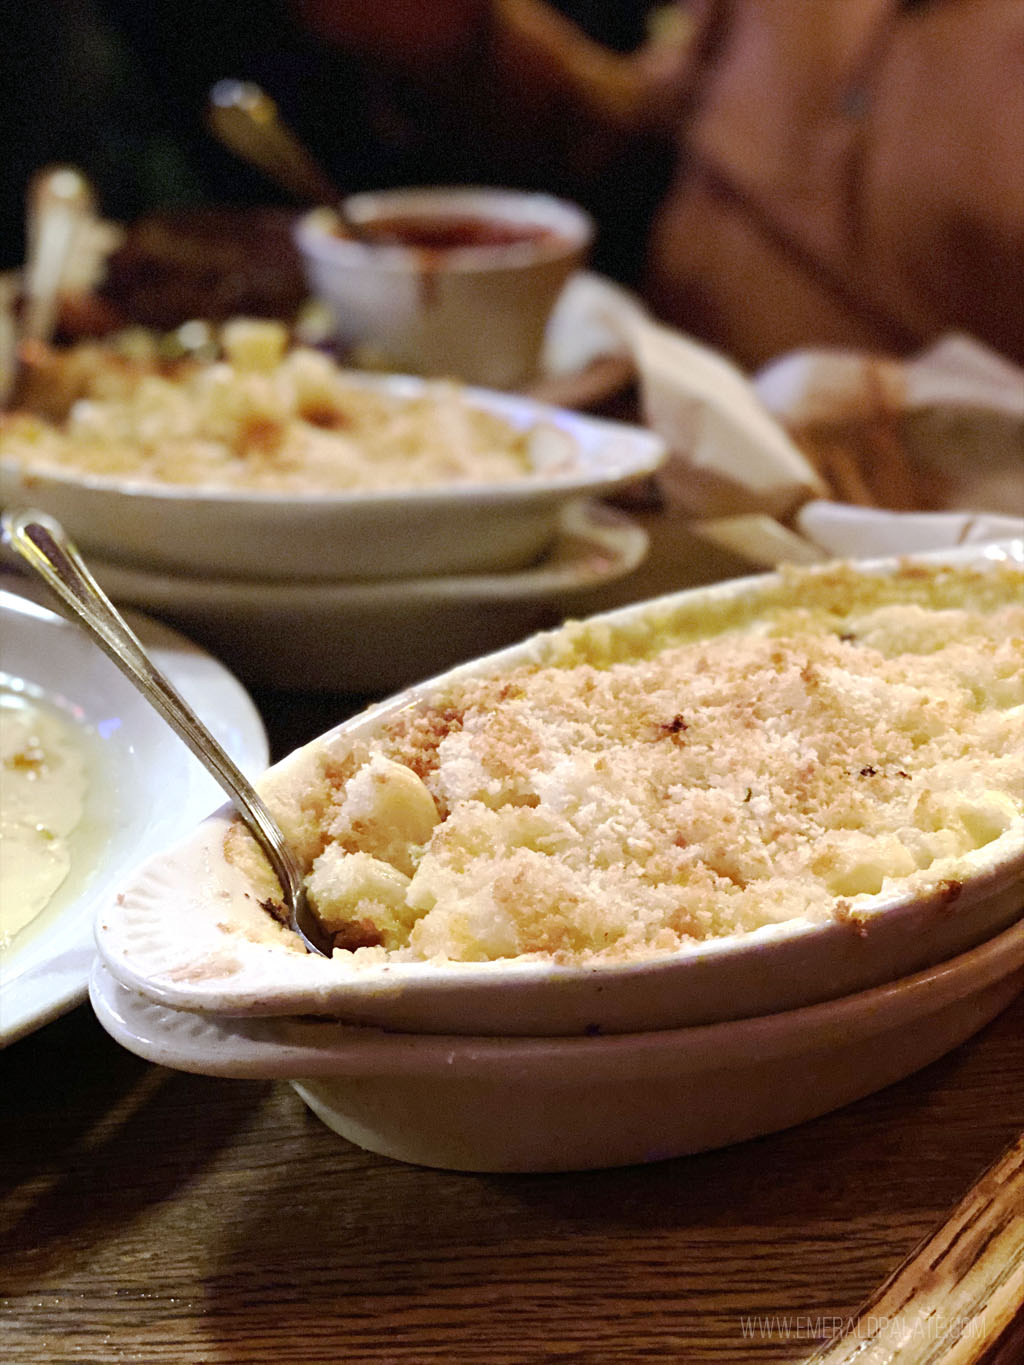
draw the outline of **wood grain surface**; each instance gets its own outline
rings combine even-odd
[[[1023,996],[982,1033],[915,1076],[822,1119],[725,1150],[643,1167],[565,1175],[481,1176],[415,1168],[363,1153],[328,1131],[285,1083],[220,1080],[164,1070],[137,1059],[110,1040],[85,1005],[0,1053],[0,1357],[4,1365],[497,1365],[549,1362],[696,1365],[795,1365],[850,1327],[854,1316],[1024,1129],[1024,1000]],[[654,508],[642,514],[657,534],[644,572],[622,593],[641,597],[678,586],[678,576],[714,578],[741,569],[700,546],[681,523]],[[349,713],[350,700],[256,693],[276,758]],[[1020,1311],[986,1357],[986,1365],[1019,1365],[1024,1358],[1024,1320]]]
[[[875,1365],[966,1365],[1000,1346],[1024,1304],[1024,1133],[973,1185],[949,1217],[926,1239],[860,1311],[843,1335],[814,1354],[812,1365],[849,1365],[868,1359]]]
[[[1024,1127],[1024,997],[982,1033],[918,1075],[823,1119],[734,1148],[645,1167],[567,1175],[483,1177],[415,1168],[363,1153],[323,1128],[286,1084],[218,1080],[162,1070],[130,1056],[103,1033],[86,1005],[0,1054],[3,1201],[0,1216],[0,1356],[11,1365],[134,1362],[144,1365],[324,1365],[328,1362],[717,1362],[799,1362],[839,1330]],[[1005,1349],[1001,1365],[1023,1359],[1020,1341]]]

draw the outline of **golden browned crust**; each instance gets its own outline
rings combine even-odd
[[[860,929],[877,896],[919,893],[952,900],[976,851],[1004,837],[1019,840],[1024,821],[1024,573],[1007,565],[983,572],[907,565],[890,577],[875,577],[844,566],[820,573],[791,572],[751,601],[652,607],[638,624],[583,623],[540,642],[533,662],[504,677],[467,677],[398,715],[363,755],[352,753],[317,793],[292,783],[312,859],[326,851],[319,888],[359,954],[472,961],[537,953],[560,961],[627,960],[665,953],[690,942],[792,919],[845,921]],[[425,785],[438,815],[397,860],[375,824],[388,809],[364,782],[359,804],[349,795],[367,756],[386,789],[385,760],[401,763],[409,792]],[[401,888],[380,875],[380,857],[402,869]],[[378,923],[385,946],[373,946],[368,924]],[[359,820],[343,817],[357,803]]]

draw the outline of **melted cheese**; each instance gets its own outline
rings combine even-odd
[[[87,789],[86,759],[72,725],[56,712],[15,694],[0,694],[0,951],[46,907],[64,882],[71,867],[70,838],[82,820]]]

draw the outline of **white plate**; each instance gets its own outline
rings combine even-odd
[[[294,495],[147,484],[92,475],[25,469],[0,460],[0,498],[6,506],[27,505],[55,515],[85,554],[155,571],[259,580],[376,580],[428,575],[506,571],[529,565],[554,545],[564,505],[582,495],[604,496],[653,472],[664,459],[664,442],[650,431],[540,404],[524,396],[465,389],[467,401],[503,416],[521,430],[542,423],[559,428],[574,440],[579,457],[569,469],[496,484],[461,484],[388,491]],[[424,392],[426,381],[403,376],[372,376],[349,371],[353,383],[411,398]]]
[[[399,580],[377,583],[253,583],[168,576],[90,561],[90,567],[113,600],[153,612],[206,644],[247,682],[285,689],[379,696],[475,655],[504,646],[537,630],[559,624],[567,614],[585,614],[601,608],[601,591],[638,568],[647,553],[648,536],[624,515],[598,504],[570,504],[561,515],[561,534],[551,554],[536,566],[513,573]]]
[[[317,1013],[356,1023],[413,1031],[472,1034],[560,1034],[672,1028],[790,1009],[862,990],[942,961],[1008,926],[1024,911],[1024,822],[1018,819],[996,839],[961,856],[944,878],[897,879],[879,894],[858,898],[856,918],[836,916],[822,923],[796,917],[744,932],[695,942],[663,956],[624,964],[566,965],[526,957],[480,962],[357,961],[345,953],[331,959],[296,951],[296,940],[254,913],[253,892],[240,868],[225,861],[223,846],[228,817],[223,811],[166,854],[150,861],[120,898],[102,909],[96,927],[101,956],[122,983],[170,1006],[236,1015]],[[753,615],[760,597],[778,585],[773,575],[703,587],[598,617],[637,647],[681,613],[738,612],[745,598]],[[440,680],[434,679],[367,710],[292,754],[270,771],[277,789],[301,790],[311,782],[323,744],[367,740],[417,700],[431,695]],[[481,673],[492,675],[551,656],[551,640],[542,636],[449,672],[440,683]],[[941,562],[994,570],[1009,553],[978,549],[941,557]],[[887,561],[856,567],[865,574],[895,574],[904,563]],[[1024,545],[1012,560],[1024,563]],[[911,581],[919,569],[909,560]]]
[[[72,722],[84,726],[93,752],[91,802],[114,812],[92,868],[75,867],[47,910],[17,935],[0,959],[0,1046],[8,1044],[79,1003],[86,995],[88,973],[94,952],[93,921],[97,905],[110,897],[136,864],[171,843],[223,801],[221,790],[162,720],[82,631],[38,603],[43,594],[7,575],[0,590],[3,682],[58,707]],[[267,765],[268,751],[262,724],[246,692],[222,666],[176,632],[138,615],[128,617],[156,661],[246,772],[255,776]]]
[[[970,952],[909,978],[809,1008],[709,1026],[607,1037],[491,1038],[395,1034],[300,1019],[235,1020],[168,1009],[122,987],[99,962],[91,980],[91,999],[101,1023],[122,1046],[159,1065],[216,1076],[291,1079],[302,1098],[330,1127],[358,1146],[405,1161],[454,1169],[492,1171],[570,1170],[646,1162],[722,1146],[806,1121],[893,1083],[940,1057],[988,1023],[1024,988],[1024,924],[1019,924]]]

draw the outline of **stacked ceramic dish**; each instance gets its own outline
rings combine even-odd
[[[341,372],[347,400],[414,412],[423,432],[436,425],[434,460],[447,442],[457,443],[472,416],[520,443],[524,468],[477,479],[466,468],[403,485],[318,483],[315,469],[304,487],[199,483],[175,468],[157,478],[127,466],[83,468],[37,461],[38,433],[13,423],[0,440],[0,499],[4,504],[36,507],[57,517],[87,556],[101,584],[117,603],[152,611],[211,648],[247,681],[288,688],[376,695],[578,612],[597,609],[601,590],[636,568],[647,553],[646,533],[599,500],[653,473],[663,458],[664,445],[653,433],[511,395],[408,378]],[[318,445],[344,439],[314,412],[300,434],[313,463],[326,460]],[[174,428],[166,377],[158,376],[159,417]],[[109,406],[113,444],[122,413],[116,402]],[[78,425],[91,421],[88,399],[75,410]],[[239,364],[235,372],[239,393],[253,377]],[[134,411],[130,419],[141,429],[150,418]],[[242,463],[229,455],[214,472]],[[210,421],[238,423],[217,411]],[[307,363],[320,376],[323,357]],[[264,452],[245,456],[259,467]]]
[[[734,1142],[814,1117],[890,1083],[945,1054],[993,1018],[1024,986],[1024,784],[1020,780],[1021,673],[1006,666],[1024,594],[1024,544],[1018,542],[945,559],[822,566],[692,590],[550,632],[420,685],[346,723],[269,770],[263,788],[303,848],[310,812],[333,800],[330,829],[372,830],[372,804],[393,779],[395,743],[408,743],[412,766],[448,793],[449,810],[425,845],[409,804],[388,806],[386,865],[349,844],[338,865],[406,886],[398,866],[410,851],[420,874],[432,856],[431,896],[393,904],[448,913],[437,872],[454,846],[491,857],[487,840],[465,843],[454,811],[498,834],[501,818],[526,823],[498,906],[518,933],[520,911],[537,932],[535,873],[564,814],[604,800],[610,750],[590,766],[591,782],[564,781],[554,799],[539,734],[515,708],[551,670],[576,669],[602,732],[601,675],[628,691],[628,668],[691,649],[693,695],[677,689],[670,718],[644,720],[634,737],[646,763],[655,746],[668,766],[702,743],[710,756],[693,799],[721,815],[700,834],[670,821],[665,849],[641,847],[630,870],[598,851],[621,824],[627,801],[571,854],[584,866],[549,908],[559,949],[510,952],[409,951],[417,928],[393,951],[362,890],[348,926],[364,936],[328,958],[306,953],[285,924],[259,867],[245,860],[227,809],[145,866],[99,914],[92,1002],[103,1024],[124,1046],[160,1064],[226,1077],[284,1077],[331,1128],[362,1147],[421,1164],[476,1170],[572,1169],[653,1160]],[[836,774],[858,790],[844,827],[820,835],[842,858],[806,847],[805,913],[781,912],[764,890],[787,857],[786,816],[767,794],[778,779],[786,802],[826,764],[803,734],[792,736],[739,696],[733,774],[716,765],[725,750],[725,723],[695,698],[702,677],[717,685],[720,660],[737,647],[771,673],[805,627],[814,633],[813,658],[786,674],[785,694],[812,713],[823,695],[844,698]],[[625,924],[614,952],[609,924],[582,948],[587,924],[565,918],[607,874],[646,886],[662,853],[682,868],[700,836],[716,869],[710,915],[726,914],[716,931]],[[983,620],[977,659],[959,653],[947,682],[958,714],[987,756],[973,768],[959,748],[937,779],[921,757],[945,732],[930,723],[937,654],[960,634],[968,612]],[[527,759],[490,775],[487,800],[456,798],[492,721],[507,743],[518,725]],[[477,912],[497,896],[497,875],[479,879],[459,934],[486,939],[495,925]],[[906,725],[897,743],[872,719],[872,699],[889,676]],[[736,858],[751,823],[767,822],[768,869],[751,876]],[[898,759],[841,757],[848,722]],[[865,811],[892,805],[892,831],[864,845]],[[583,771],[589,761],[580,720],[559,772]],[[429,755],[443,729],[455,764],[442,780]],[[915,682],[879,659],[906,656],[921,675]],[[492,699],[470,723],[468,699],[478,687]],[[361,820],[346,826],[337,791],[360,808]],[[399,859],[388,841],[403,826],[413,841]],[[662,795],[684,819],[687,796],[671,786]],[[736,911],[752,885],[759,912]],[[397,778],[402,791],[421,781],[408,767]],[[636,693],[645,707],[657,690],[646,680]],[[506,808],[499,790],[504,780],[517,793]],[[620,950],[638,932],[641,951]]]

